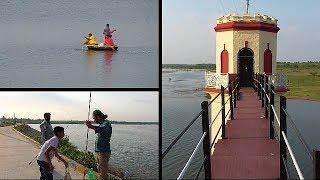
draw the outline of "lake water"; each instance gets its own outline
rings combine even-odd
[[[162,126],[162,152],[187,125],[191,121],[193,117],[201,111],[200,103],[206,99],[204,96],[203,88],[205,84],[204,79],[205,71],[179,71],[164,69],[162,77],[163,102],[162,113],[163,117]],[[288,111],[292,118],[311,150],[316,149],[320,150],[320,140],[318,137],[318,133],[320,126],[319,116],[316,114],[320,109],[320,102],[316,102],[299,100],[288,100],[287,105]],[[163,160],[162,171],[163,178],[168,179],[177,178],[202,135],[201,118],[191,126],[191,127],[172,149]],[[306,152],[299,141],[288,121],[287,123],[288,133],[288,139],[299,164],[302,169],[305,178],[312,178],[312,162],[308,157]],[[195,176],[203,160],[203,155],[200,150],[187,172],[185,178],[193,179]],[[297,178],[297,175],[291,162],[289,159],[290,178]],[[199,177],[203,177],[203,173]]]
[[[119,167],[129,172],[130,177],[134,178],[153,179],[159,177],[158,172],[159,168],[158,159],[159,146],[158,135],[158,125],[126,125],[112,124],[113,130],[111,141],[111,147],[112,153],[110,159],[110,164],[114,166]],[[86,136],[87,129],[85,125],[79,124],[53,124],[53,126],[61,126],[65,128],[65,135],[69,137],[70,142],[74,144],[81,150],[85,150]],[[96,134],[95,136],[94,131],[89,130],[88,150],[94,152],[95,140]],[[39,124],[29,124],[33,128],[39,130]]]
[[[159,64],[158,59],[159,55],[158,40],[158,10],[159,4],[157,0],[95,0],[91,1],[81,0],[57,0],[53,2],[45,0],[31,0],[27,1],[15,0],[1,0],[0,5],[0,83],[0,87],[158,87],[159,77]],[[103,38],[102,33],[106,23],[110,24],[111,29],[117,29],[113,36],[115,42],[119,47],[119,51],[113,52],[99,52],[83,50],[81,44],[88,33],[92,32],[100,43]]]

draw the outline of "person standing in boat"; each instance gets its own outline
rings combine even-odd
[[[110,121],[106,119],[108,116],[100,111],[101,110],[95,110],[92,115],[93,115],[94,122],[98,123],[100,125],[98,126],[94,126],[91,121],[86,121],[86,123],[87,127],[94,130],[97,135],[95,146],[95,152],[97,153],[98,169],[98,179],[102,179],[104,180],[109,179],[108,174],[108,164],[111,153],[110,142],[111,137],[112,133],[112,127]]]
[[[84,37],[86,38],[86,41],[82,44],[91,45],[96,45],[97,44],[96,37],[90,33],[89,32],[88,37]]]
[[[52,126],[50,122],[51,116],[51,114],[47,112],[48,113],[44,113],[44,120],[40,125],[41,134],[42,140],[42,144],[54,136],[54,132]]]
[[[111,31],[109,25],[110,24],[106,24],[106,26],[103,32],[103,33],[105,37],[105,38],[110,35],[117,30],[115,30],[115,29]]]

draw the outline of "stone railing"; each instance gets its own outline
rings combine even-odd
[[[227,87],[229,82],[229,78],[228,74],[222,75],[220,73],[216,73],[208,71],[206,71],[205,74],[205,84],[206,82],[205,87],[208,88],[215,88],[220,89],[221,87],[221,85],[225,87]]]
[[[272,24],[277,24],[277,19],[271,16],[264,15],[260,14],[251,15],[247,14],[241,15],[232,14],[228,14],[217,18],[217,24],[219,24],[231,22],[262,22]]]
[[[273,84],[276,90],[278,89],[283,90],[287,90],[288,88],[288,82],[287,75],[283,73],[279,72],[281,73],[276,73],[272,75],[269,76],[269,83]]]

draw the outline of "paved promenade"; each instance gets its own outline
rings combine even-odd
[[[30,166],[29,163],[38,153],[40,149],[33,142],[12,129],[12,127],[0,127],[0,179],[39,179],[40,177],[39,167],[37,164],[36,159]],[[57,157],[53,157],[53,164],[55,168],[53,174],[55,179],[63,179],[65,172],[65,168],[62,162],[58,162]],[[70,168],[70,174],[72,179],[83,179],[83,176],[79,173],[75,172],[74,170]]]

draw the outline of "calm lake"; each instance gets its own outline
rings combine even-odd
[[[0,35],[0,87],[120,87],[158,87],[159,77],[159,64],[158,59],[159,55],[158,38],[158,10],[159,2],[155,0],[94,0],[90,1],[82,0],[58,0],[54,1],[38,0],[23,1],[19,0],[1,0],[0,5]],[[112,38],[119,47],[119,51],[113,52],[105,52],[87,51],[81,44],[88,33],[92,33],[96,36],[99,43],[103,40],[103,31],[108,22],[111,29],[116,29]]]
[[[158,172],[159,168],[158,159],[159,146],[158,135],[158,125],[124,125],[112,124],[113,131],[111,141],[111,147],[112,153],[110,159],[110,164],[114,166],[119,167],[123,169],[129,173],[130,177],[134,178],[145,179],[154,179],[159,177]],[[81,124],[53,124],[53,127],[57,126],[61,126],[65,128],[65,135],[69,137],[71,143],[75,144],[80,150],[85,150],[86,141],[86,137],[87,127]],[[88,150],[94,152],[96,134],[91,130],[89,130]],[[39,124],[29,124],[33,128],[39,130]]]
[[[162,87],[163,93],[162,104],[162,152],[173,140],[201,110],[200,103],[205,100],[203,88],[205,84],[204,79],[205,71],[181,71],[162,69]],[[299,100],[288,100],[287,105],[288,111],[292,118],[311,150],[316,149],[320,150],[320,141],[318,133],[320,126],[319,116],[316,114],[320,109],[320,102],[316,102]],[[163,160],[162,171],[162,175],[164,179],[168,179],[177,178],[179,175],[202,135],[201,119],[198,119],[172,149]],[[297,136],[293,133],[293,129],[288,121],[288,140],[293,150],[297,160],[303,172],[305,178],[312,178],[313,176],[312,163],[303,147],[299,141]],[[185,178],[193,179],[195,176],[203,160],[203,155],[200,150],[187,172]],[[291,161],[289,161],[290,177],[293,178],[298,178]],[[203,177],[203,173],[199,177]]]

